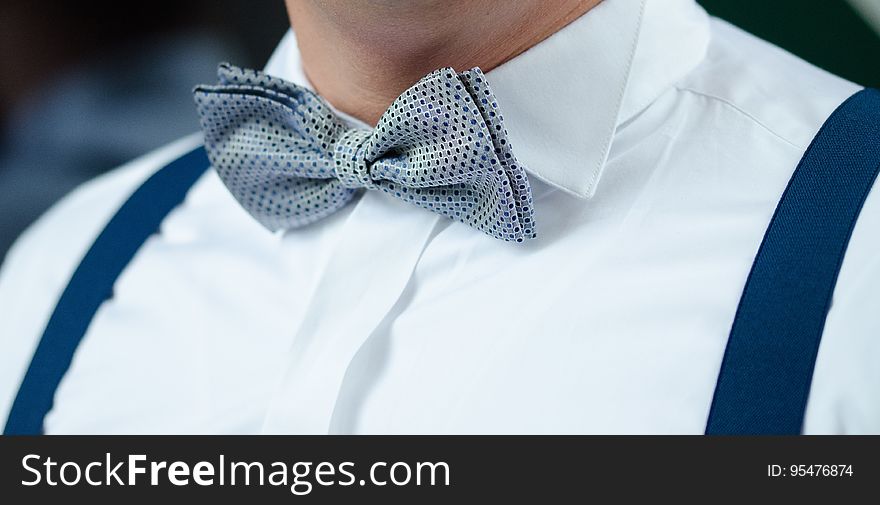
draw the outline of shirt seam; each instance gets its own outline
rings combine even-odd
[[[722,104],[727,106],[750,120],[778,139],[792,147],[800,151],[804,151],[807,146],[801,146],[785,137],[773,129],[761,120],[729,100],[722,97],[685,86],[675,86],[678,91],[689,92],[699,96],[714,100]]]

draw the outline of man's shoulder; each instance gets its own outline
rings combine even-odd
[[[200,135],[192,135],[167,145],[93,179],[83,184],[56,203],[24,232],[9,251],[0,281],[7,277],[17,264],[33,261],[41,255],[49,255],[53,258],[72,256],[81,257],[112,216],[138,186],[151,175],[168,163],[197,146],[200,141]]]
[[[794,146],[805,149],[826,119],[840,103],[859,90],[861,86],[821,69],[774,45],[719,19],[711,19],[712,38],[703,63],[677,85],[679,89],[719,102],[745,116],[769,133]]]
[[[14,392],[10,389],[18,384],[44,325],[57,300],[80,260],[108,221],[127,198],[145,179],[171,161],[198,145],[201,137],[193,135],[166,146],[92,180],[72,192],[57,203],[23,233],[8,253],[0,271],[0,343],[4,351],[0,354],[0,412],[6,412]]]
[[[721,20],[713,19],[711,23],[711,40],[704,61],[676,85],[678,96],[696,106],[687,108],[689,116],[703,119],[698,124],[712,129],[711,142],[691,143],[708,153],[706,159],[725,169],[724,176],[761,184],[754,192],[744,191],[733,196],[763,207],[768,220],[799,160],[821,127],[837,107],[862,87],[811,64],[790,53]],[[844,256],[825,324],[813,378],[804,431],[808,434],[877,432],[880,412],[876,399],[880,384],[880,373],[875,361],[880,354],[880,321],[875,307],[880,306],[880,265],[876,253],[880,245],[880,183],[876,183],[864,203]],[[773,197],[770,202],[755,197],[761,191]],[[766,192],[768,181],[772,181],[774,190]]]

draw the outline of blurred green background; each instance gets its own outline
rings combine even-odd
[[[880,38],[877,31],[866,19],[880,19],[880,0],[859,0],[855,1],[835,0],[698,0],[709,13],[724,19],[758,36],[790,51],[818,66],[864,86],[880,87]]]

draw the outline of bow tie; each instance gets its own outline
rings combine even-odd
[[[205,138],[205,147],[214,168],[235,199],[260,223],[271,230],[296,228],[320,220],[345,206],[359,190],[377,190],[466,224],[499,239],[518,242],[535,237],[531,191],[526,174],[513,155],[494,95],[478,67],[460,74],[447,67],[428,74],[396,99],[371,130],[347,127],[326,102],[307,88],[255,71],[224,64],[219,67],[219,85],[196,87],[194,94]]]

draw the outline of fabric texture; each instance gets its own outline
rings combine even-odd
[[[521,242],[535,237],[531,192],[526,174],[514,157],[494,95],[479,67],[459,74],[450,68],[439,69],[421,79],[393,102],[372,131],[346,127],[325,101],[308,89],[262,73],[222,64],[218,70],[220,85],[196,87],[195,98],[205,136],[205,143],[211,162],[233,195],[255,219],[271,230],[297,228],[325,218],[348,203],[360,189],[378,190],[464,223],[501,240]]]

